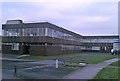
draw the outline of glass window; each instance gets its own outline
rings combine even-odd
[[[18,30],[19,29],[11,29],[11,36],[18,36],[19,35]]]
[[[22,36],[22,29],[19,29],[19,36]]]
[[[8,30],[6,29],[5,30],[4,29],[2,33],[4,36],[8,36],[7,35]]]
[[[8,36],[12,36],[12,30],[10,29],[8,29]]]
[[[26,31],[28,32],[26,32],[28,37],[29,35],[30,37],[30,28],[26,28],[28,29]]]
[[[19,43],[13,43],[12,46],[12,50],[19,50]]]
[[[39,28],[39,36],[42,36],[42,28]]]
[[[25,31],[26,30],[22,29],[22,34],[20,35],[25,36]]]
[[[52,38],[52,34],[53,30],[49,28],[47,29],[48,33],[47,31],[48,36],[51,36]]]
[[[29,36],[33,36],[32,32],[32,28],[29,28]]]
[[[39,36],[45,36],[45,28],[39,28]]]

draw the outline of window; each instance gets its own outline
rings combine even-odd
[[[48,36],[54,37],[53,36],[53,30],[49,28],[47,29],[48,33],[47,31]]]
[[[46,32],[45,28],[39,28],[38,33],[39,36],[45,36],[45,30]]]
[[[8,29],[7,34],[7,36],[12,36],[11,29]]]
[[[19,50],[19,43],[13,43],[12,46],[12,50]]]
[[[18,29],[11,29],[11,35],[14,36],[18,36]]]
[[[31,33],[30,28],[27,28],[27,36],[30,36]]]

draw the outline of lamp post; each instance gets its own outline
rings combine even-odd
[[[15,64],[14,69],[14,76],[17,76],[17,68]]]
[[[56,68],[58,68],[58,60],[56,60]]]

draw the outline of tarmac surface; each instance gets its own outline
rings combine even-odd
[[[2,60],[3,58],[2,65],[2,75],[3,73],[2,78],[5,79],[18,79],[22,78],[20,79],[24,78],[26,79],[27,77],[27,79],[32,77],[32,78],[36,78],[33,76],[36,76],[37,73],[38,75],[39,73],[38,77],[35,77],[37,78],[39,77],[40,79],[40,76],[45,79],[48,78],[48,79],[50,78],[54,79],[52,78],[62,78],[64,77],[62,76],[66,76],[64,78],[76,78],[71,75],[72,71],[75,76],[76,76],[77,79],[80,76],[78,74],[73,72],[74,71],[76,72],[75,69],[67,68],[59,67],[59,69],[56,69],[55,66],[55,59],[45,60],[39,61],[41,60],[32,61],[21,59],[15,59],[20,55],[8,55],[4,54]],[[102,53],[84,53],[88,55],[84,55],[77,57],[79,56],[73,57],[68,57],[60,58],[57,60],[62,61],[72,59],[81,59],[90,58],[96,56],[105,56],[110,54]],[[86,68],[87,69],[89,69],[89,68],[94,70],[93,68],[97,69],[96,70],[96,72],[101,70],[102,66],[101,68],[102,64],[101,63],[101,66],[98,67],[98,65],[88,65],[82,69],[78,70],[76,71],[81,71],[83,70],[84,73],[83,76],[86,72],[84,69]],[[25,74],[24,76],[17,78],[19,77],[14,76],[14,67],[17,66],[18,72],[18,74],[23,75],[21,74]],[[40,75],[44,73],[47,73],[43,75]],[[70,73],[71,74],[67,76],[66,75]],[[51,77],[46,77],[49,76],[50,76],[51,74]],[[95,75],[94,72],[93,75]],[[92,78],[93,76],[91,75]],[[62,74],[61,72],[62,70]],[[89,74],[87,75],[89,76]],[[78,75],[78,76],[77,78],[77,75]],[[83,78],[85,78],[84,76]],[[91,77],[89,77],[87,77],[89,78]],[[103,64],[104,66],[104,63]],[[81,74],[80,77],[81,75],[82,76]]]

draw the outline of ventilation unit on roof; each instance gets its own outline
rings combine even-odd
[[[7,20],[6,24],[20,24],[24,21],[21,20]]]

